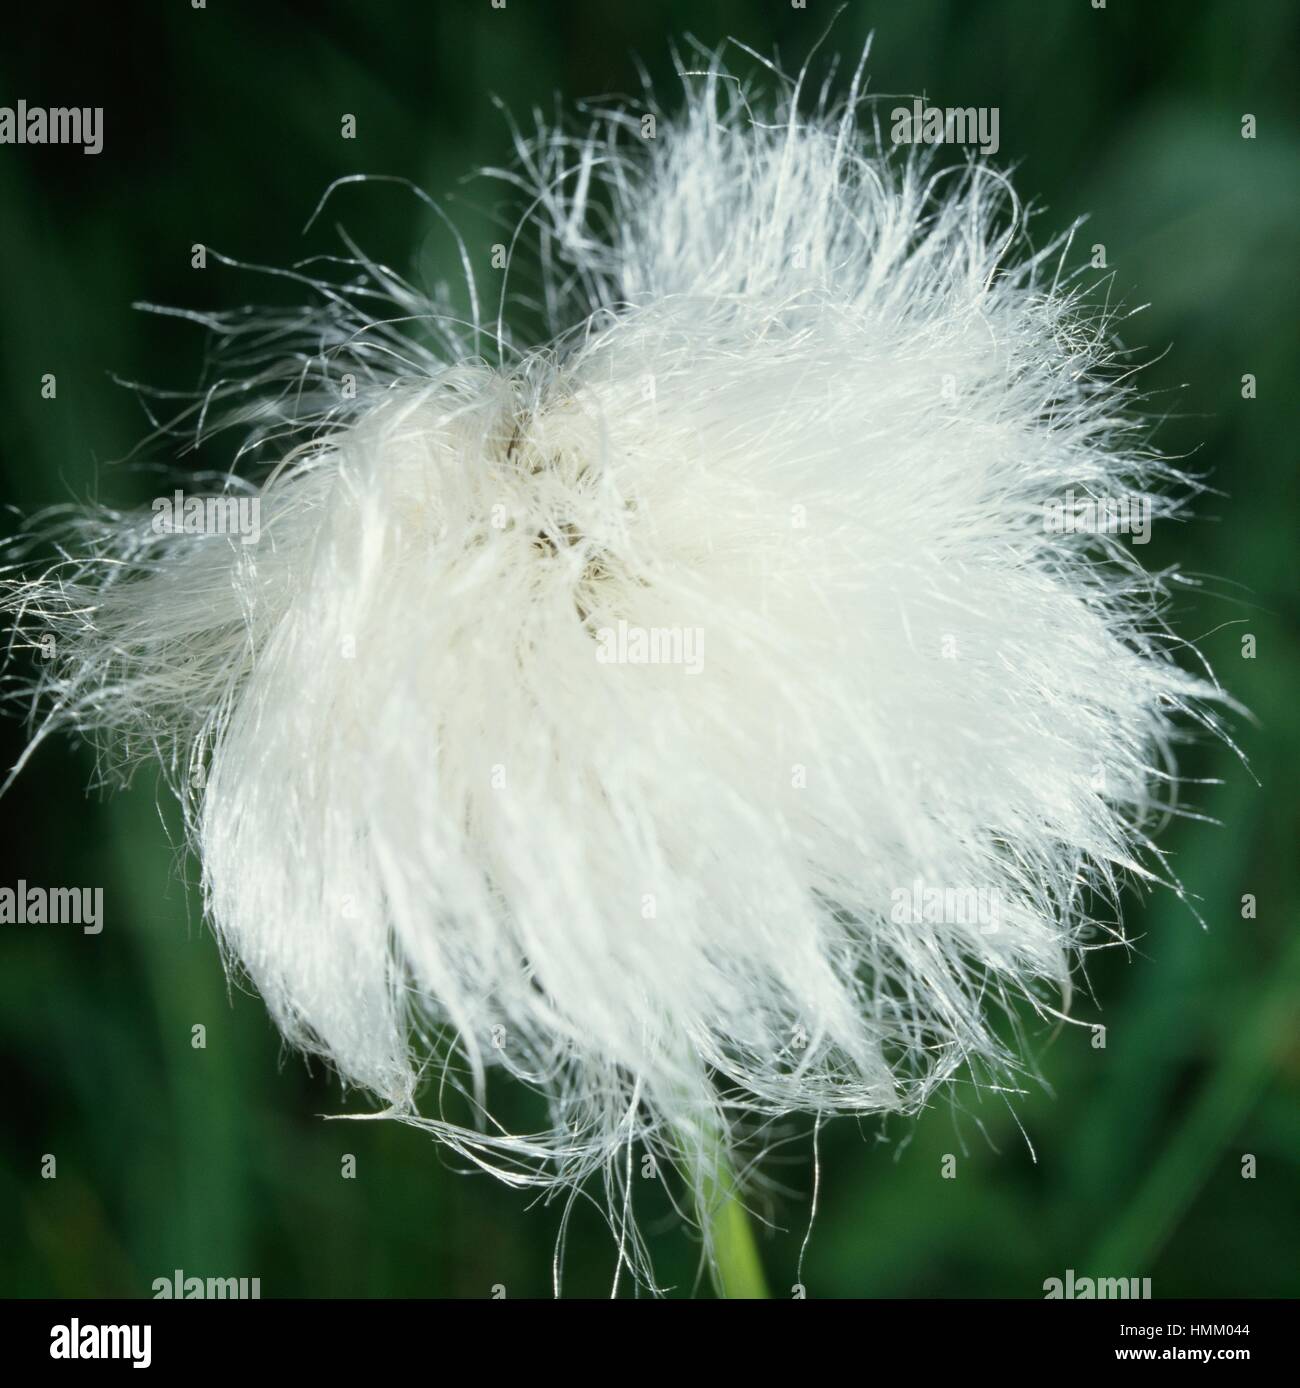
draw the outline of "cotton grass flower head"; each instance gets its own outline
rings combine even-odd
[[[679,1161],[703,1187],[712,1158],[784,1115],[913,1113],[955,1075],[1001,1090],[1020,1063],[996,1022],[1025,998],[1047,1019],[1069,1002],[1071,970],[1125,878],[1161,875],[1148,834],[1168,798],[1177,721],[1202,720],[1209,683],[1180,671],[1160,616],[1167,578],[1145,572],[1124,535],[1044,524],[1059,497],[1129,498],[1167,517],[1188,487],[1148,446],[1130,410],[1112,322],[1063,275],[1064,243],[1033,249],[1019,202],[1001,172],[888,146],[856,79],[838,107],[787,82],[766,106],[714,63],[687,79],[685,109],[644,138],[640,110],[594,111],[579,135],[541,125],[500,172],[524,198],[500,305],[481,306],[477,253],[462,247],[470,318],[356,252],[333,277],[298,269],[310,306],[210,316],[223,370],[183,425],[201,435],[234,425],[247,441],[223,494],[259,502],[259,538],[157,527],[154,514],[77,513],[52,568],[9,581],[4,605],[33,642],[53,632],[58,652],[28,690],[44,733],[67,727],[95,741],[113,773],[156,758],[183,798],[209,919],[232,970],[254,984],[292,1045],[330,1060],[344,1080],[511,1181],[572,1192],[599,1170],[628,1261],[641,1267],[629,1202],[634,1149]],[[493,1071],[507,1071],[543,1095],[549,1119],[538,1132],[511,1133],[490,1116]],[[505,309],[531,241],[545,344],[517,345]],[[447,1116],[453,1092],[479,1121]]]

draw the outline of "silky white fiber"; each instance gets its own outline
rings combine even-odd
[[[644,1147],[697,1172],[779,1115],[914,1112],[947,1080],[1009,1088],[1021,1061],[999,1018],[1026,996],[1046,1019],[1065,1011],[1081,948],[1119,937],[1114,900],[1125,879],[1166,877],[1149,836],[1171,801],[1178,732],[1206,724],[1213,683],[1181,669],[1162,614],[1171,575],[1145,572],[1131,533],[1048,522],[1063,498],[1114,500],[1157,521],[1177,514],[1193,487],[1151,448],[1110,313],[1066,269],[1066,243],[1033,248],[1008,178],[989,166],[893,144],[856,78],[839,105],[784,82],[767,98],[715,62],[687,78],[681,111],[589,110],[576,132],[539,125],[503,171],[520,213],[506,269],[489,269],[487,248],[463,246],[466,316],[449,290],[426,296],[359,252],[294,272],[309,303],[209,317],[221,367],[185,427],[242,429],[250,450],[220,494],[259,502],[257,538],[93,509],[65,521],[57,563],[9,576],[3,605],[32,645],[53,633],[57,653],[25,689],[42,735],[66,727],[95,741],[110,775],[156,759],[184,799],[209,919],[233,970],[253,983],[291,1044],[329,1059],[343,1079],[510,1180],[571,1191],[603,1170],[611,1215],[626,1235],[631,1153]],[[494,1071],[508,1071],[542,1095],[548,1118],[535,1132],[514,1133],[491,1117]],[[517,294],[546,329],[540,345],[521,345],[506,328]]]

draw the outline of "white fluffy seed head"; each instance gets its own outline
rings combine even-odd
[[[365,259],[304,310],[216,318],[234,415],[277,465],[226,492],[259,500],[261,537],[156,532],[150,515],[82,517],[69,560],[9,586],[5,603],[31,634],[57,633],[59,654],[34,687],[49,727],[72,726],[131,763],[156,755],[185,796],[210,919],[233,965],[255,983],[290,1042],[330,1059],[344,1078],[511,1179],[574,1185],[600,1166],[618,1175],[634,1142],[687,1155],[781,1114],[912,1111],[959,1070],[995,1084],[1014,1064],[990,1016],[1025,995],[1049,1013],[1089,932],[1088,904],[1152,861],[1146,834],[1170,781],[1173,723],[1211,689],[1178,669],[1158,616],[1164,590],[1123,536],[1045,525],[1045,508],[1062,497],[1121,498],[1168,516],[1172,474],[1128,424],[1110,323],[1061,284],[1062,245],[1034,253],[1006,178],[979,164],[940,169],[912,152],[883,149],[858,100],[802,114],[788,89],[764,121],[718,70],[691,80],[685,112],[644,141],[632,117],[609,111],[580,138],[541,129],[505,173],[530,199],[549,344],[518,351],[492,311],[466,322]],[[486,1107],[490,1071],[508,1069],[546,1096],[550,1126],[531,1135],[451,1122],[434,1094],[417,1118],[417,1079],[432,1055],[446,1081]]]

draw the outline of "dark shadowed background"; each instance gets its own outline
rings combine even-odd
[[[1155,1296],[1299,1293],[1300,1043],[1294,816],[1297,726],[1294,254],[1300,195],[1294,4],[1060,0],[853,2],[824,46],[853,62],[873,29],[872,89],[1000,110],[1001,165],[1016,164],[1019,193],[1043,207],[1034,235],[1045,240],[1089,212],[1079,250],[1104,243],[1113,298],[1151,307],[1125,325],[1125,343],[1153,362],[1143,379],[1165,451],[1188,454],[1216,488],[1189,524],[1159,523],[1146,557],[1201,577],[1171,615],[1254,717],[1231,724],[1251,770],[1220,744],[1186,749],[1200,819],[1173,823],[1161,841],[1205,924],[1170,891],[1127,901],[1133,950],[1094,953],[1079,1013],[1107,1027],[1104,1050],[1086,1027],[1029,1028],[1040,1076],[1011,1106],[966,1088],[913,1122],[836,1123],[822,1133],[820,1210],[802,1269],[808,1295],[1040,1296],[1048,1276],[1151,1276]],[[158,491],[149,474],[113,466],[146,431],[139,400],[109,376],[183,390],[199,379],[205,342],[195,326],[132,311],[134,300],[217,310],[266,296],[266,284],[217,265],[191,269],[193,243],[270,266],[337,248],[332,222],[422,283],[457,275],[448,240],[413,198],[395,187],[346,188],[307,238],[300,231],[328,182],[348,172],[403,175],[443,199],[486,268],[504,190],[462,175],[509,157],[509,130],[490,93],[521,115],[580,97],[639,90],[639,56],[667,109],[676,101],[670,38],[739,39],[796,69],[833,14],[825,0],[646,3],[273,3],[46,4],[6,13],[0,48],[0,102],[104,107],[104,152],[0,145],[0,498],[25,512],[77,497],[140,503]],[[260,1276],[263,1295],[548,1295],[558,1213],[481,1175],[455,1175],[425,1135],[391,1124],[325,1122],[321,1115],[365,1108],[323,1069],[284,1055],[259,1000],[228,989],[152,774],[111,800],[87,789],[95,764],[87,751],[51,740],[0,803],[0,883],[102,885],[107,925],[96,938],[53,927],[0,926],[0,1292],[11,1295],[146,1295],[161,1275]],[[810,1141],[793,1123],[773,1191],[759,1197],[764,1264],[776,1295],[790,1295],[809,1212]],[[579,1214],[569,1241],[565,1294],[607,1293],[614,1245],[594,1215]],[[648,1228],[661,1279],[689,1293],[699,1250],[668,1216]],[[4,766],[19,756],[24,732],[12,718],[0,730]],[[57,398],[41,398],[43,374],[56,374]],[[343,114],[356,115],[357,138],[341,138]]]

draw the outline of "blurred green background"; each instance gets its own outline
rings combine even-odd
[[[1013,1106],[967,1091],[911,1122],[833,1124],[822,1133],[820,1211],[801,1272],[809,1296],[1038,1296],[1051,1275],[1151,1276],[1156,1296],[1296,1295],[1300,1218],[1300,1055],[1295,857],[1296,699],[1294,242],[1298,218],[1297,11],[1292,3],[917,2],[848,4],[825,45],[851,62],[873,29],[872,89],[1001,110],[1001,164],[1016,164],[1019,191],[1045,208],[1034,233],[1041,242],[1089,211],[1081,248],[1104,242],[1117,298],[1152,306],[1126,326],[1126,343],[1156,362],[1144,376],[1166,451],[1191,454],[1217,488],[1187,525],[1159,524],[1147,558],[1203,577],[1172,615],[1254,717],[1232,725],[1259,783],[1224,746],[1189,746],[1182,765],[1210,822],[1175,822],[1161,840],[1209,928],[1169,891],[1127,903],[1135,950],[1094,953],[1079,1014],[1108,1028],[1104,1051],[1085,1028],[1029,1029],[1041,1076]],[[642,3],[277,3],[47,5],[5,19],[0,103],[103,105],[105,152],[0,146],[0,464],[4,500],[25,511],[78,496],[141,502],[158,490],[150,475],[114,466],[145,431],[139,402],[107,373],[172,389],[194,385],[205,347],[196,327],[131,311],[135,299],[214,310],[266,295],[266,285],[223,268],[190,269],[192,242],[272,266],[335,247],[330,221],[415,278],[455,277],[447,241],[413,199],[393,186],[346,190],[306,239],[299,232],[328,181],[352,171],[403,175],[443,198],[474,247],[486,247],[496,185],[460,183],[474,166],[508,159],[508,130],[489,93],[519,113],[584,96],[638,91],[637,55],[674,105],[670,38],[692,32],[710,46],[730,34],[796,68],[834,12],[827,2]],[[49,742],[0,804],[1,883],[103,884],[108,925],[98,938],[47,928],[0,927],[0,1292],[11,1295],[149,1295],[152,1279],[171,1274],[260,1277],[263,1295],[548,1295],[558,1213],[481,1175],[455,1175],[425,1135],[390,1124],[325,1122],[320,1115],[364,1108],[325,1072],[284,1054],[258,1000],[229,992],[151,776],[112,800],[85,792],[94,764],[86,750]],[[808,1218],[811,1149],[806,1128],[793,1124],[759,1211],[774,1224],[759,1241],[774,1294],[789,1295]],[[565,1295],[607,1295],[614,1263],[612,1240],[591,1212],[576,1215],[565,1266]],[[647,1227],[661,1280],[688,1294],[699,1251],[668,1213]],[[23,747],[22,727],[6,719],[0,749],[8,767]],[[342,113],[357,115],[358,138],[340,138]],[[39,395],[44,372],[57,374],[57,400]],[[40,1178],[44,1153],[58,1156],[57,1180]],[[1243,374],[1257,376],[1258,399],[1242,399]],[[1258,138],[1241,138],[1243,114],[1257,116]],[[356,1179],[341,1178],[342,1154],[356,1154]],[[207,1027],[207,1049],[190,1047],[194,1024]]]

